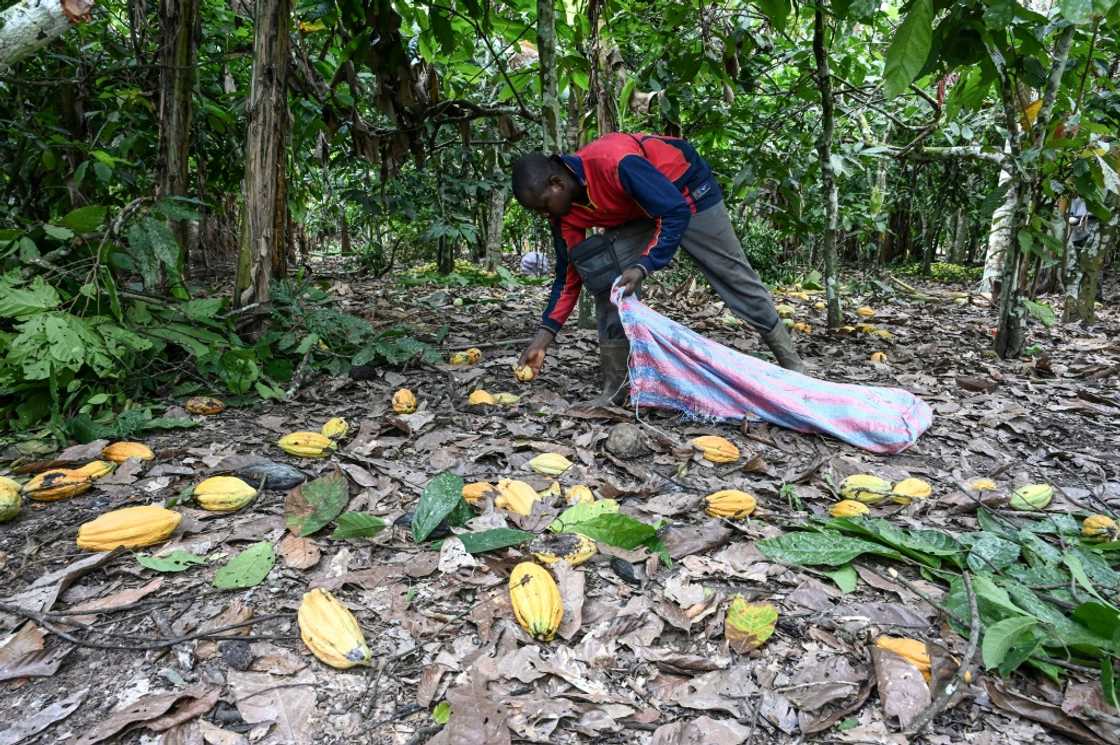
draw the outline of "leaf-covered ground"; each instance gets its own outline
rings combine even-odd
[[[1004,662],[1036,637],[1054,678],[1027,664],[1003,678],[984,668],[1001,651],[994,635],[981,649],[969,643],[970,600],[984,619],[1018,617],[1000,602],[1001,586],[981,584],[989,573],[1053,572],[1069,566],[1078,539],[1062,531],[1064,515],[1110,512],[1120,499],[1120,318],[1112,306],[1093,328],[1031,326],[1031,361],[999,361],[989,352],[994,314],[948,287],[891,285],[893,292],[845,298],[852,325],[871,325],[830,335],[815,304],[820,299],[793,291],[778,297],[794,308],[798,345],[817,376],[867,385],[900,385],[922,396],[935,409],[933,427],[915,446],[897,457],[875,456],[821,437],[752,424],[693,424],[677,417],[641,411],[638,457],[623,458],[608,437],[633,411],[587,412],[571,408],[596,393],[597,359],[593,332],[570,328],[532,384],[517,384],[510,371],[524,340],[531,334],[546,290],[534,288],[401,289],[334,278],[331,292],[350,310],[380,325],[407,323],[420,333],[449,332],[443,351],[482,346],[483,361],[473,366],[418,366],[382,371],[372,380],[308,378],[295,400],[197,416],[197,428],[150,435],[157,460],[127,463],[88,492],[61,502],[25,504],[21,517],[0,527],[0,742],[783,743],[1120,743],[1119,713],[1108,703],[1092,649],[1070,649],[1064,658],[1053,645],[1062,628],[1056,619],[1005,624]],[[670,568],[644,548],[632,552],[600,543],[598,555],[578,568],[554,566],[565,610],[557,639],[535,643],[516,625],[506,583],[525,546],[469,555],[457,541],[416,543],[407,527],[392,525],[415,508],[427,484],[449,470],[467,482],[518,478],[546,491],[552,480],[527,470],[526,461],[543,452],[561,453],[576,464],[558,480],[616,500],[622,512],[650,526],[664,521],[660,534]],[[319,523],[305,498],[267,490],[247,508],[230,514],[198,510],[186,497],[173,506],[184,520],[168,543],[147,551],[162,556],[181,549],[206,562],[156,563],[126,551],[93,555],[74,546],[78,526],[113,507],[169,502],[206,476],[242,467],[252,455],[300,466],[311,477],[342,474],[346,513],[367,513],[346,523],[350,533],[383,518],[390,526],[371,537],[337,538],[337,520],[306,538],[289,533],[286,516]],[[761,550],[759,542],[823,525],[835,488],[847,474],[870,473],[894,481],[917,476],[933,485],[933,496],[906,506],[885,502],[871,507],[879,552],[860,555],[845,566],[795,566]],[[313,587],[328,588],[356,614],[374,654],[372,666],[332,670],[314,658],[300,640],[295,616],[302,595]],[[758,339],[728,316],[708,291],[693,285],[653,288],[650,305],[729,346],[755,354]],[[352,430],[336,452],[324,460],[292,458],[275,446],[291,430],[316,430],[330,417],[346,417]],[[565,506],[563,497],[545,497],[527,518],[494,508],[492,498],[482,499],[466,529],[474,532],[503,527],[542,533]],[[1057,586],[1031,585],[1061,614],[1085,602],[1093,592],[1104,609],[1120,588],[1102,568]],[[774,633],[757,650],[724,630],[728,605],[736,595],[779,613]],[[277,560],[262,582],[246,589],[218,589],[218,567],[250,547],[270,543]],[[709,518],[702,509],[705,494],[734,487],[755,494],[760,506],[746,521]],[[1057,488],[1045,516],[1006,510],[1008,494],[1021,484],[1048,483]],[[881,635],[922,640],[932,661],[932,682],[904,659],[874,647]],[[741,448],[741,459],[714,466],[690,451],[686,441],[699,434],[722,434]],[[518,404],[480,409],[466,405],[475,388],[520,395]],[[941,531],[962,552],[931,564],[927,532]],[[392,392],[408,386],[420,401],[417,413],[397,416],[390,406]],[[920,735],[905,735],[935,700],[945,710]],[[1057,552],[1018,545],[1013,530],[1027,527]],[[886,558],[892,541],[924,538],[902,561]],[[80,446],[58,457],[85,462],[105,443]],[[979,476],[994,479],[996,492],[976,492],[968,486]],[[858,305],[876,309],[871,320],[854,316]],[[995,541],[1016,544],[1009,561]],[[963,572],[976,578],[966,593],[959,584]],[[845,531],[828,529],[842,551]],[[886,352],[886,364],[870,364],[871,354]]]

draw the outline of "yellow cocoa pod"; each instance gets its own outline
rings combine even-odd
[[[101,478],[111,473],[115,469],[116,465],[110,461],[94,460],[79,468],[73,470],[74,473],[83,475],[92,480]]]
[[[882,329],[875,329],[869,333],[871,333],[881,338],[888,340],[892,339],[893,335],[888,330]]]
[[[909,504],[913,501],[920,501],[929,497],[932,493],[932,489],[931,485],[923,480],[916,478],[907,478],[895,484],[892,489],[891,496],[892,500],[899,504],[905,505]]]
[[[303,596],[297,615],[301,639],[317,658],[329,666],[339,669],[347,669],[355,666],[369,664],[373,656],[355,616],[326,589],[315,588]]]
[[[92,479],[87,474],[68,469],[52,469],[40,473],[24,484],[22,488],[22,493],[34,501],[55,501],[78,495],[88,490],[92,484]]]
[[[892,491],[890,482],[870,474],[857,474],[845,478],[840,485],[840,494],[843,499],[853,499],[868,504],[874,504],[883,500]]]
[[[971,481],[968,486],[972,490],[977,492],[994,491],[998,489],[998,486],[994,480],[987,478],[978,478]]]
[[[1097,514],[1087,517],[1083,520],[1081,534],[1086,540],[1093,541],[1103,541],[1117,534],[1117,523],[1110,517],[1105,515]]]
[[[519,367],[515,365],[514,368],[514,374],[516,379],[521,382],[528,382],[534,379],[535,375],[533,368],[527,365]]]
[[[563,606],[558,586],[547,570],[532,562],[521,562],[512,570],[509,583],[511,604],[516,620],[533,638],[543,641],[549,641],[553,639],[561,622],[563,614]]]
[[[793,316],[795,312],[795,308],[791,305],[787,304],[779,304],[774,307],[780,318],[788,318]]]
[[[318,432],[309,432],[301,431],[291,433],[280,438],[277,442],[278,446],[288,454],[300,457],[316,458],[323,457],[336,447],[335,442],[329,438]]]
[[[870,334],[874,334],[878,331],[877,327],[873,324],[867,323],[859,323],[854,327],[858,333]]]
[[[869,357],[869,361],[872,363],[881,364],[887,362],[887,355],[883,352],[873,352]]]
[[[501,392],[494,395],[493,397],[496,404],[503,405],[515,405],[520,401],[520,396],[512,393]]]
[[[595,502],[595,498],[590,488],[585,485],[577,484],[568,488],[565,495],[568,504],[587,503]]]
[[[142,443],[134,442],[117,442],[111,444],[102,450],[101,454],[102,458],[119,464],[130,458],[136,458],[145,461],[151,460],[155,458],[155,454],[152,450]]]
[[[0,477],[0,523],[9,521],[15,518],[20,512],[22,500],[21,495],[21,486],[13,480],[5,477]]]
[[[559,497],[562,492],[559,482],[554,480],[550,483],[549,487],[539,492],[538,491],[538,496],[542,499],[546,498]]]
[[[799,333],[810,334],[813,328],[808,324],[803,322],[798,322],[793,325],[793,330],[799,332]]]
[[[180,513],[155,505],[128,507],[108,512],[80,526],[77,539],[77,547],[94,551],[108,551],[118,547],[133,548],[148,546],[165,541],[178,526],[182,518]]]
[[[856,309],[855,313],[862,318],[870,318],[876,315],[876,311],[872,308],[868,306],[861,306]]]
[[[222,412],[225,407],[225,403],[216,398],[199,396],[190,398],[185,404],[185,408],[189,413],[199,415],[215,415]]]
[[[496,405],[496,401],[494,397],[486,391],[482,389],[475,389],[470,395],[468,399],[468,404],[473,406],[492,405]]]
[[[704,458],[714,463],[728,463],[737,461],[740,456],[739,449],[727,439],[720,436],[708,435],[695,438],[689,442],[693,447],[701,451]]]
[[[466,352],[454,352],[449,359],[449,363],[452,365],[458,366],[470,364],[470,360]]]
[[[349,426],[346,420],[340,417],[336,417],[328,420],[321,428],[320,433],[329,439],[337,441],[345,438],[349,431]]]
[[[876,646],[881,649],[889,651],[905,659],[920,671],[928,683],[930,679],[931,663],[926,643],[914,639],[886,636],[879,636],[875,641]]]
[[[482,357],[482,353],[480,349],[476,348],[469,348],[465,353],[468,364],[475,364],[481,361]]]
[[[594,541],[582,534],[568,533],[544,533],[530,544],[529,549],[538,560],[549,567],[558,560],[564,560],[572,567],[583,564],[595,554],[597,549]]]
[[[742,518],[751,515],[756,508],[757,504],[755,497],[748,493],[738,490],[721,490],[709,495],[705,498],[707,514],[714,517],[735,518]]]
[[[488,482],[476,482],[463,485],[462,491],[462,495],[465,501],[473,505],[482,500],[488,494],[492,493],[494,489],[493,485]]]
[[[523,515],[529,515],[532,511],[532,506],[540,497],[531,485],[523,481],[505,479],[498,482],[497,487],[498,495],[494,500],[495,507],[508,510]]]
[[[864,503],[854,500],[846,499],[838,502],[830,506],[829,513],[832,517],[841,518],[848,518],[861,517],[870,513],[870,509]]]
[[[555,453],[542,453],[529,460],[528,464],[531,469],[536,472],[543,475],[556,476],[560,475],[572,467],[573,463],[562,455]]]
[[[1016,489],[1012,494],[1009,505],[1012,509],[1026,511],[1044,510],[1052,500],[1054,488],[1047,484],[1031,484]]]
[[[815,310],[822,311],[826,309],[826,303],[822,301],[817,301],[813,306]]]
[[[194,487],[193,494],[196,502],[204,509],[209,511],[226,512],[239,510],[249,504],[257,495],[256,489],[238,477],[226,476],[217,476],[206,479]]]
[[[406,388],[402,388],[395,392],[392,398],[392,406],[395,413],[402,414],[410,414],[416,411],[417,405],[417,401],[412,391]]]

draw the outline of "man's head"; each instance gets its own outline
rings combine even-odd
[[[512,187],[515,198],[526,209],[548,217],[557,218],[564,216],[569,212],[578,190],[576,179],[557,156],[549,157],[537,151],[522,156],[513,163]]]

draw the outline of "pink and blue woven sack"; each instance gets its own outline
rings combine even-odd
[[[650,309],[633,295],[621,299],[619,288],[612,289],[612,299],[618,306],[622,322],[631,343],[630,363],[631,399],[635,405],[675,410],[694,419],[740,420],[749,416],[799,432],[826,434],[874,453],[895,454],[911,446],[932,423],[931,407],[910,392],[896,388],[833,383],[801,374],[735,351],[706,338]]]

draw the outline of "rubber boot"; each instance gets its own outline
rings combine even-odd
[[[793,342],[784,323],[780,320],[772,330],[761,335],[763,339],[777,359],[779,365],[784,368],[805,374],[806,368],[794,348]]]
[[[592,400],[588,405],[594,407],[606,407],[623,405],[629,389],[629,376],[628,361],[630,346],[628,339],[600,340],[600,363],[603,380],[603,390],[599,397]]]

